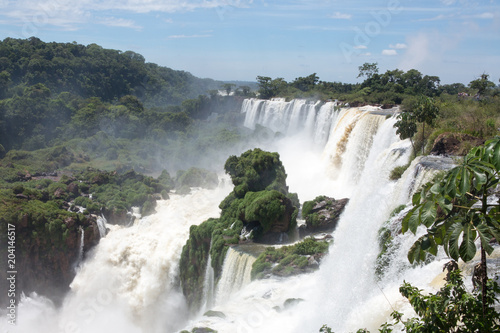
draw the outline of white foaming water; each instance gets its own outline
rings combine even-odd
[[[204,286],[203,291],[204,289],[204,297],[205,303],[203,307],[201,312],[203,313],[208,309],[212,308],[213,304],[214,304],[215,292],[214,293],[215,285],[215,279],[213,267],[211,265],[211,255],[209,254],[207,262],[207,266],[205,271]]]
[[[80,226],[79,230],[80,232],[80,242],[79,246],[78,261],[77,266],[78,264],[79,266],[83,259],[84,243],[84,231],[82,227]]]
[[[156,214],[141,219],[129,228],[121,227],[114,228],[106,237],[101,239],[93,254],[83,265],[71,285],[71,292],[66,298],[61,309],[57,310],[46,300],[35,295],[25,298],[19,306],[17,326],[8,327],[11,332],[107,332],[111,331],[130,332],[173,332],[188,316],[184,298],[177,288],[178,266],[181,250],[188,236],[190,225],[198,224],[211,217],[216,217],[220,215],[219,203],[232,189],[228,186],[214,190],[197,190],[186,196],[172,194],[169,200],[158,202]],[[50,312],[51,321],[43,317]]]
[[[406,252],[416,237],[408,233],[397,237],[395,252],[382,280],[378,283],[373,271],[378,251],[377,232],[396,206],[407,203],[412,193],[431,173],[414,162],[399,182],[389,181],[389,173],[396,166],[407,164],[410,154],[410,142],[399,140],[393,127],[395,119],[371,113],[380,109],[371,107],[338,109],[335,103],[318,104],[299,100],[288,102],[281,100],[266,101],[251,99],[244,102],[242,111],[246,113],[245,126],[253,129],[257,123],[287,135],[264,149],[279,152],[288,175],[287,182],[291,192],[297,192],[301,201],[310,200],[319,195],[351,198],[334,233],[334,243],[318,272],[289,278],[273,278],[249,282],[251,264],[232,249],[228,251],[222,276],[216,290],[214,303],[210,301],[210,291],[214,289],[209,266],[205,275],[206,307],[223,312],[227,318],[197,317],[184,328],[207,326],[220,332],[317,332],[324,323],[337,332],[355,331],[363,326],[375,332],[391,311],[391,306],[407,313],[409,309],[397,290],[404,279],[424,288],[441,271],[442,263],[438,261],[426,266],[410,268],[406,263]],[[11,332],[104,332],[112,329],[127,332],[175,332],[187,317],[184,299],[175,286],[181,249],[187,239],[189,226],[219,215],[218,204],[231,189],[227,188],[216,192],[200,191],[185,197],[174,196],[168,201],[158,203],[157,214],[140,220],[129,228],[116,227],[104,238],[78,274],[61,311],[57,311],[37,297],[27,298],[19,305],[21,324]],[[291,298],[304,300],[290,309],[283,306]],[[50,315],[54,320],[42,321],[42,315]],[[21,319],[21,309],[27,313]]]
[[[216,299],[215,304],[223,304],[234,294],[251,281],[251,274],[252,266],[256,259],[256,258],[248,254],[229,248],[226,255],[223,266],[222,273],[217,286]]]
[[[105,217],[101,215],[102,216],[97,216],[97,220],[96,220],[99,231],[100,237],[102,238],[106,236],[106,227],[107,221]]]
[[[331,120],[327,143],[322,153],[314,149],[316,132],[303,129],[302,134],[287,137],[264,149],[275,150],[279,152],[288,175],[287,181],[291,192],[297,192],[301,201],[309,200],[318,195],[347,196],[350,200],[333,235],[334,243],[318,272],[286,279],[274,278],[252,282],[237,293],[232,295],[226,303],[215,305],[214,310],[223,311],[227,319],[202,317],[187,327],[208,326],[220,332],[317,332],[323,324],[328,324],[336,332],[355,331],[361,327],[376,332],[380,325],[388,319],[393,307],[406,313],[411,313],[410,308],[399,294],[398,289],[404,279],[417,284],[420,288],[427,287],[430,281],[441,272],[443,262],[437,261],[427,266],[411,268],[407,263],[406,254],[416,237],[408,233],[394,241],[401,243],[382,281],[378,282],[375,273],[375,264],[378,253],[378,231],[394,208],[409,201],[410,196],[417,187],[432,177],[433,172],[414,162],[398,182],[388,180],[393,167],[406,164],[411,153],[409,140],[400,141],[393,127],[396,119],[371,113],[377,108],[366,107],[334,110],[327,117],[320,112],[306,118],[307,127],[319,118]],[[252,128],[256,123],[267,127],[269,119],[281,119],[276,114],[278,110],[285,110],[284,101],[273,101],[272,115],[266,115],[266,102],[253,100],[253,106],[258,105],[258,117],[247,108],[246,126]],[[286,310],[283,306],[287,299],[304,299],[297,305]],[[274,128],[280,127],[274,122]]]

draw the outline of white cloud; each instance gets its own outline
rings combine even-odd
[[[382,51],[382,55],[390,56],[394,56],[398,54],[396,50],[392,49],[386,49]]]
[[[428,35],[424,33],[420,33],[416,35],[408,38],[408,50],[405,54],[400,66],[403,70],[407,70],[420,67],[420,65],[424,63],[432,57],[432,52],[430,49],[431,44]]]
[[[492,19],[496,16],[494,14],[489,12],[487,12],[480,14],[472,16],[475,18],[482,19]]]
[[[365,45],[358,45],[354,46],[354,49],[367,49],[367,46]]]
[[[486,19],[493,19],[495,18],[495,14],[490,12],[486,12],[482,13],[469,15],[461,15],[451,14],[447,15],[441,14],[431,18],[425,18],[417,20],[414,21],[418,22],[423,22],[440,21],[446,20],[448,21],[453,20],[457,20]]]
[[[212,35],[208,34],[204,34],[206,35],[171,35],[166,38],[169,39],[178,39],[195,38],[205,38],[212,37]]]
[[[366,56],[367,57],[373,55],[369,52],[365,53],[360,54],[360,56]]]
[[[48,25],[56,26],[69,30],[75,30],[80,24],[102,20],[105,11],[113,11],[113,15],[117,15],[121,11],[136,13],[163,12],[169,13],[191,11],[197,9],[211,9],[231,7],[245,8],[249,6],[253,0],[215,0],[211,1],[201,0],[113,0],[106,1],[100,0],[82,0],[78,1],[64,0],[21,0],[14,1],[0,0],[0,18],[7,20],[10,24],[20,26],[24,29],[28,26],[29,30],[36,30]],[[126,19],[117,17],[110,19],[105,19],[103,24],[137,29],[141,28]]]
[[[347,14],[338,12],[334,12],[336,13],[329,15],[330,18],[337,19],[351,19],[352,17],[352,15],[351,14]]]
[[[121,18],[110,17],[106,17],[104,18],[97,19],[99,23],[107,26],[118,27],[133,28],[131,29],[141,30],[142,28],[143,27],[139,26],[132,20],[125,19]]]
[[[431,18],[426,18],[415,20],[417,22],[424,22],[437,21],[449,19],[453,16],[447,15],[445,15],[441,14]]]
[[[403,43],[398,43],[394,44],[390,44],[389,47],[393,49],[406,49],[407,47],[407,45]]]

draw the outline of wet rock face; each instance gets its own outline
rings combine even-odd
[[[78,263],[81,249],[82,231],[83,233],[83,255],[99,242],[100,238],[96,221],[94,216],[89,215],[85,217],[81,215],[68,217],[63,220],[61,230],[65,230],[60,237],[58,230],[44,231],[51,222],[43,219],[36,219],[28,214],[24,214],[16,226],[16,238],[20,240],[16,245],[16,267],[18,271],[23,273],[17,275],[17,284],[18,296],[23,292],[27,295],[32,292],[49,297],[57,304],[61,302],[70,285],[76,273],[75,267]]]

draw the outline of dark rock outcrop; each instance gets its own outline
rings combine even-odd
[[[484,140],[467,134],[459,133],[442,133],[435,139],[430,155],[457,156],[461,156],[466,154],[470,149],[472,147],[478,146],[483,144]]]
[[[334,230],[341,214],[349,201],[349,199],[347,198],[336,200],[332,198],[324,196],[320,196],[312,201],[306,201],[303,206],[302,214],[306,222],[305,226],[301,226],[299,229],[299,233],[302,237],[312,233],[323,232],[330,232]]]
[[[15,267],[18,272],[16,283],[17,296],[34,292],[52,299],[56,304],[60,304],[65,294],[69,290],[69,286],[76,274],[75,268],[79,263],[80,258],[99,242],[100,238],[97,224],[94,215],[72,214],[64,219],[60,224],[28,213],[21,216],[16,224],[16,263]],[[84,243],[82,254],[81,249],[82,231]]]

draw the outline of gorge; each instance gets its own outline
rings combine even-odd
[[[114,329],[123,332],[177,332],[183,330],[194,331],[196,327],[208,327],[218,332],[317,332],[324,323],[337,332],[350,332],[363,327],[375,332],[394,309],[412,315],[411,308],[397,290],[404,280],[432,292],[439,286],[438,278],[447,259],[444,253],[439,253],[434,260],[419,266],[409,264],[406,255],[416,236],[409,233],[402,235],[397,231],[404,210],[391,214],[397,208],[408,203],[413,193],[439,171],[451,167],[454,162],[450,157],[417,157],[398,181],[389,180],[389,174],[394,167],[407,164],[412,154],[410,141],[400,140],[394,129],[396,109],[385,110],[370,106],[352,108],[332,102],[325,102],[245,99],[241,111],[245,116],[244,126],[252,130],[264,127],[274,135],[272,142],[257,148],[278,153],[287,175],[286,181],[289,192],[297,193],[301,203],[323,195],[337,199],[350,198],[333,232],[333,242],[318,271],[289,277],[274,276],[250,281],[250,270],[259,250],[253,245],[242,244],[227,250],[219,280],[209,266],[204,266],[202,302],[201,309],[194,314],[189,311],[187,302],[180,288],[179,261],[191,227],[220,214],[219,204],[233,189],[231,182],[220,170],[222,181],[216,189],[195,189],[188,195],[171,194],[169,200],[159,200],[154,214],[136,220],[132,226],[106,225],[110,230],[106,235],[101,218],[96,225],[102,238],[99,243],[79,266],[76,276],[61,307],[56,307],[46,298],[33,294],[24,296],[19,305],[20,321],[16,327],[0,327],[11,332],[106,332]],[[380,260],[379,231],[383,227],[390,231],[392,240]]]

